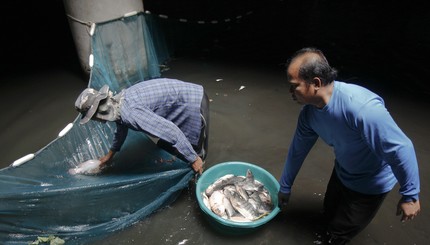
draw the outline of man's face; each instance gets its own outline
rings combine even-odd
[[[300,58],[291,63],[288,68],[287,73],[287,79],[290,85],[290,92],[292,95],[293,100],[297,101],[300,104],[306,104],[310,103],[311,99],[311,97],[313,94],[311,90],[312,85],[308,84],[305,80],[299,78],[299,71],[301,60]]]

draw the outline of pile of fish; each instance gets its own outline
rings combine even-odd
[[[257,220],[269,214],[273,209],[273,205],[269,191],[264,186],[262,183],[254,179],[254,175],[249,168],[245,176],[238,176],[231,174],[224,175],[208,186],[202,194],[203,201],[206,207],[220,217],[237,222],[249,222]]]

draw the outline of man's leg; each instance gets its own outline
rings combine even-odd
[[[194,147],[196,151],[202,159],[203,161],[206,158],[208,150],[209,129],[209,101],[208,97],[206,93],[204,93],[201,104],[201,106],[200,110],[202,122],[201,126],[201,130],[199,139],[198,146],[192,146]]]
[[[328,244],[345,244],[348,242],[366,227],[374,217],[382,204],[387,194],[387,193],[376,195],[367,195],[350,190],[343,185],[338,178],[334,169],[328,185],[326,195],[324,201],[324,213],[327,219]]]

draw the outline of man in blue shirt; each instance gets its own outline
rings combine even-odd
[[[75,103],[76,108],[82,115],[81,124],[86,123],[91,119],[101,121],[115,121],[117,126],[112,145],[108,153],[100,159],[102,168],[109,163],[117,151],[119,151],[125,140],[129,129],[143,132],[157,139],[157,145],[178,156],[185,161],[189,162],[194,171],[201,174],[203,170],[203,162],[207,153],[209,117],[209,102],[202,86],[174,79],[160,78],[140,82],[114,95],[106,84],[99,91],[89,88],[85,89],[77,99]]]
[[[359,86],[336,81],[337,71],[330,66],[324,55],[320,50],[312,48],[305,48],[296,52],[287,67],[287,77],[293,99],[304,105],[299,116],[296,130],[289,149],[284,169],[280,178],[279,205],[283,210],[289,200],[293,183],[307,155],[319,137],[327,144],[333,148],[335,155],[334,168],[325,193],[324,204],[324,213],[327,220],[327,240],[329,244],[344,244],[348,242],[371,222],[387,194],[398,182],[400,186],[401,197],[398,204],[397,215],[402,215],[401,221],[412,220],[420,211],[419,193],[420,189],[419,173],[415,151],[411,141],[396,124],[384,105],[383,99],[369,90]]]

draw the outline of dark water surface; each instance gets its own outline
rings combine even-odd
[[[205,88],[211,100],[211,112],[210,147],[207,162],[207,168],[217,163],[228,161],[242,161],[256,164],[264,168],[278,178],[283,167],[285,157],[294,129],[300,106],[290,99],[283,70],[275,67],[250,66],[227,62],[212,61],[201,58],[186,59],[180,58],[170,62],[170,69],[162,75],[202,84]],[[144,220],[95,244],[297,244],[314,244],[319,242],[321,210],[325,187],[332,168],[333,156],[330,149],[321,142],[317,142],[307,159],[295,183],[293,196],[288,211],[280,215],[257,231],[245,236],[232,237],[216,232],[204,217],[196,202],[193,186],[183,192],[179,199],[170,206],[150,216]],[[8,110],[4,112],[1,121],[3,130],[0,134],[0,159],[1,167],[5,167],[19,157],[38,150],[55,138],[59,131],[78,116],[73,107],[74,99],[87,84],[72,71],[56,69],[23,76],[19,74],[4,78],[9,86],[2,85],[2,91],[7,91],[7,99],[15,102],[8,105]],[[413,222],[401,223],[395,214],[398,198],[397,187],[391,192],[372,223],[351,244],[425,244],[429,241],[429,184],[426,180],[430,170],[426,163],[430,161],[430,150],[427,143],[430,136],[428,128],[430,117],[425,113],[429,104],[401,94],[383,93],[387,106],[399,125],[414,142],[420,166],[422,182],[421,195],[422,213]],[[239,91],[240,86],[246,87]]]

